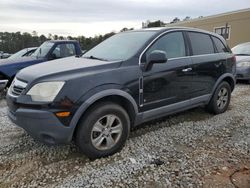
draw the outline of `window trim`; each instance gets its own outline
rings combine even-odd
[[[165,34],[172,32],[177,31],[183,32],[183,34],[185,33],[192,32],[196,32],[209,35],[211,36],[215,36],[216,38],[216,35],[214,34],[212,34],[204,32],[197,31],[184,29],[175,29],[171,30],[168,30],[161,33],[152,40],[144,49],[140,54],[139,57],[138,61],[138,65],[141,66],[142,64],[141,60],[142,58],[142,57],[149,47],[158,39]],[[212,54],[195,55],[193,55],[191,46],[190,45],[188,41],[187,45],[188,43],[189,50],[189,54],[187,56],[180,58],[172,58],[167,60],[170,60],[179,59],[194,57],[205,56],[209,55],[213,55],[216,53]],[[187,41],[190,40],[188,36],[188,35],[187,33],[185,37],[187,37]]]
[[[228,36],[228,38],[226,39],[220,34],[216,33],[215,30],[218,29],[222,29],[226,27],[225,25],[223,26],[218,26],[213,28],[214,33],[215,33],[221,36],[226,40],[230,40],[231,36],[231,25],[227,25],[228,31],[229,31]]]

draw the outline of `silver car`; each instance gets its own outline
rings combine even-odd
[[[250,42],[246,42],[248,43],[243,43],[238,45],[233,48],[232,47],[232,51],[236,56],[236,62],[237,60],[236,69],[236,79],[239,80],[245,80],[249,82],[250,84]]]

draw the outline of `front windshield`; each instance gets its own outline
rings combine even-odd
[[[250,56],[250,43],[246,43],[238,45],[233,48],[232,47],[232,52],[236,55],[246,55]]]
[[[34,56],[38,58],[42,58],[46,56],[54,44],[53,42],[45,42],[30,56]]]
[[[83,55],[84,58],[89,58],[105,60],[111,61],[114,60],[126,60],[130,58],[137,53],[137,52],[155,33],[155,31],[147,31],[139,32],[141,31],[137,32],[130,32],[120,33],[109,38],[90,50]]]
[[[23,57],[23,56],[27,51],[27,49],[22,49],[24,50],[21,50],[10,56],[8,59],[14,59],[18,58]]]

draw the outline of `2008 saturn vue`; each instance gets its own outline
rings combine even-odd
[[[74,140],[84,154],[91,158],[107,157],[122,149],[129,134],[131,128],[144,122],[174,113],[203,105],[212,113],[217,114],[225,112],[230,102],[231,93],[234,89],[235,83],[235,58],[224,39],[218,35],[201,30],[188,28],[172,28],[144,29],[120,33],[111,37],[90,50],[80,57],[71,57],[37,65],[21,70],[17,75],[8,91],[7,98],[10,119],[19,126],[26,130],[32,137],[49,144],[60,143],[68,143]]]

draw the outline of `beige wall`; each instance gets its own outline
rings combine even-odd
[[[225,26],[227,22],[229,27],[231,27],[230,32],[230,37],[227,41],[230,47],[234,47],[236,45],[240,43],[246,42],[250,42],[250,9],[246,9],[246,10],[237,12],[227,13],[219,15],[207,17],[202,18],[184,22],[179,22],[174,24],[166,25],[169,26],[176,26],[193,27],[202,29],[214,32],[214,28],[217,27]]]

